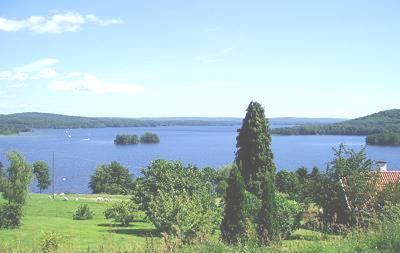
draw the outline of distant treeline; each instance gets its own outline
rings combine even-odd
[[[114,141],[115,144],[122,145],[132,144],[145,143],[159,143],[160,141],[159,136],[153,133],[147,132],[146,132],[139,139],[138,135],[132,134],[134,135],[127,134],[123,134],[117,135],[115,140]]]
[[[391,146],[399,146],[400,144],[400,135],[399,133],[387,132],[383,132],[385,133],[380,133],[368,135],[366,138],[366,143],[370,145],[374,145]]]
[[[32,129],[50,128],[57,129],[88,128],[122,127],[146,127],[169,126],[225,126],[236,125],[240,123],[240,121],[236,119],[230,118],[225,119],[221,118],[214,119],[210,118],[184,118],[144,119],[122,118],[94,117],[87,117],[69,116],[56,114],[31,112],[29,113],[21,113],[5,115],[0,115],[0,135],[15,134],[25,131],[29,131]]]
[[[400,133],[400,109],[394,109],[380,112],[363,117],[338,123],[325,125],[317,124],[319,125],[306,125],[294,127],[288,127],[272,129],[272,134],[291,135],[367,135],[381,133],[385,132]]]

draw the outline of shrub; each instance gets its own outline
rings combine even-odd
[[[143,134],[140,138],[140,142],[143,143],[159,143],[160,141],[159,136],[153,133],[147,132]]]
[[[287,238],[290,234],[299,228],[303,212],[303,205],[293,200],[290,200],[287,194],[277,193],[275,194],[277,208],[276,213],[276,219],[278,220],[278,224],[281,238],[283,239]]]
[[[122,201],[116,203],[109,208],[105,210],[104,214],[107,220],[108,219],[114,219],[115,222],[119,222],[124,226],[129,226],[130,223],[134,221],[134,216],[138,209],[136,205],[131,201]]]
[[[182,193],[178,194],[168,192],[160,191],[158,196],[150,203],[149,208],[151,215],[149,218],[158,230],[185,243],[201,242],[206,240],[216,229],[221,220],[220,214],[221,210],[215,206],[215,199],[211,198],[207,192],[199,192],[195,194]]]
[[[0,228],[7,229],[14,229],[20,227],[21,223],[20,222],[22,215],[22,208],[21,204],[11,202],[11,203],[2,204],[0,207]]]
[[[92,219],[94,215],[94,212],[92,212],[87,204],[81,204],[78,208],[73,215],[73,219],[76,220],[85,220]]]
[[[155,160],[152,164],[142,171],[143,177],[136,179],[134,199],[140,206],[141,210],[145,211],[148,218],[155,226],[160,233],[166,233],[169,237],[173,236],[178,237],[185,242],[190,242],[195,239],[202,240],[212,234],[218,227],[220,223],[222,210],[218,207],[213,185],[209,181],[210,172],[203,173],[203,171],[191,166],[184,166],[180,161],[175,161]]]
[[[41,252],[46,253],[54,253],[59,251],[61,247],[63,240],[61,236],[55,232],[45,232],[42,237],[41,239],[40,248]]]

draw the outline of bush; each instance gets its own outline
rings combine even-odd
[[[221,220],[220,214],[221,210],[215,206],[215,199],[211,198],[207,192],[192,194],[184,193],[176,194],[173,192],[168,192],[160,191],[158,196],[150,203],[149,208],[151,212],[150,220],[151,220],[158,230],[183,242],[184,243],[201,242],[209,238],[209,236],[217,227]]]
[[[92,219],[94,215],[94,212],[92,212],[87,204],[81,204],[78,208],[73,215],[73,219],[76,220],[85,220]]]
[[[143,134],[140,138],[140,142],[143,143],[159,143],[160,141],[159,136],[153,133],[147,132]]]
[[[108,219],[114,219],[115,222],[119,222],[124,226],[129,226],[130,223],[134,221],[134,216],[135,214],[138,210],[137,206],[131,201],[122,201],[116,203],[109,208],[105,210],[104,214],[107,220]]]
[[[21,223],[20,222],[22,215],[22,206],[21,204],[13,203],[5,203],[7,204],[2,204],[0,207],[0,228],[7,229],[14,229],[20,227]]]
[[[63,240],[61,236],[55,232],[46,232],[42,237],[40,247],[40,252],[47,253],[54,253],[59,251],[61,247]]]
[[[287,194],[277,192],[275,193],[276,205],[276,220],[278,221],[277,225],[280,238],[285,239],[300,227],[304,208],[303,204],[291,199]],[[251,193],[246,191],[245,193],[244,208],[245,215],[248,220],[248,226],[251,226],[251,223],[257,223],[254,219],[258,213],[258,212],[261,207],[261,201],[258,197]]]
[[[166,233],[170,239],[171,237],[178,237],[185,242],[189,242],[193,239],[201,240],[210,235],[217,229],[220,223],[222,210],[217,205],[217,200],[213,185],[210,181],[210,171],[206,170],[200,170],[192,166],[184,166],[180,161],[175,161],[155,160],[152,164],[142,171],[143,177],[137,179],[135,187],[134,196],[136,203],[140,204],[140,209],[146,212],[147,217],[155,226],[160,233]]]
[[[278,224],[281,238],[285,239],[293,232],[299,228],[303,212],[304,206],[294,200],[290,200],[287,194],[277,193],[275,194],[277,208],[276,215],[276,219],[278,220]]]

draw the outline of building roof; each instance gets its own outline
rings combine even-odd
[[[400,181],[400,171],[377,171],[378,175],[376,179],[376,192],[382,192],[385,188],[386,186],[390,184],[399,183]],[[346,203],[348,208],[351,209],[352,207],[352,203],[348,198],[348,182],[347,178],[343,177],[340,181],[342,188],[344,192]],[[368,201],[364,204],[367,205],[369,201]]]
[[[379,175],[377,179],[377,189],[378,191],[382,191],[387,185],[392,183],[396,183],[400,182],[400,171],[378,171]]]

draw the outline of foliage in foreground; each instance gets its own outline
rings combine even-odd
[[[22,155],[17,152],[13,151],[9,153],[8,152],[7,157],[10,163],[10,164],[6,171],[1,171],[0,176],[0,192],[2,192],[2,197],[9,202],[0,206],[0,228],[18,228],[22,222],[20,222],[22,215],[22,208],[25,203],[28,192],[28,188],[32,180],[32,170],[30,165],[26,163]]]
[[[54,232],[45,232],[42,236],[40,246],[40,252],[45,253],[54,253],[59,252],[62,246],[64,240],[63,239],[58,233]]]
[[[237,167],[233,166],[230,172],[230,175],[228,180],[228,184],[225,196],[225,204],[224,217],[221,226],[221,234],[223,241],[229,244],[236,244],[242,240],[245,236],[247,231],[246,222],[245,204],[246,198],[246,191],[243,179]]]
[[[135,202],[139,204],[141,210],[145,211],[146,215],[159,232],[175,238],[183,242],[191,242],[194,240],[203,240],[213,234],[220,222],[220,218],[221,211],[217,203],[216,195],[213,189],[214,188],[209,179],[210,174],[208,170],[200,170],[192,166],[184,166],[180,161],[175,161],[155,160],[146,169],[142,170],[143,177],[136,179],[134,195]]]
[[[73,215],[73,219],[76,220],[85,220],[92,219],[94,215],[94,212],[92,212],[87,204],[81,204],[77,209]]]
[[[93,193],[120,194],[125,195],[129,193],[133,185],[132,176],[129,172],[129,170],[119,163],[114,161],[110,164],[100,165],[90,179],[89,186],[92,190]]]
[[[22,211],[22,207],[21,204],[10,202],[12,203],[7,203],[0,205],[0,228],[7,229],[13,229],[18,228],[21,224]]]
[[[223,237],[228,244],[236,244],[240,241],[244,240],[245,234],[256,228],[257,238],[251,238],[250,241],[257,241],[264,245],[268,244],[279,236],[279,225],[276,219],[275,184],[275,165],[273,161],[273,155],[270,147],[271,139],[268,122],[265,118],[264,108],[257,102],[252,101],[248,106],[246,115],[243,121],[242,126],[238,131],[236,148],[237,147],[235,162],[240,171],[240,176],[231,173],[232,180],[229,180],[228,191],[226,197],[232,198],[232,190],[244,197],[247,190],[248,194],[253,194],[255,198],[260,200],[261,204],[259,208],[254,212],[249,212],[245,210],[242,202],[229,200],[227,203],[233,209],[242,214],[246,212],[251,215],[245,218],[240,215],[234,215],[227,209],[225,209],[224,220],[225,224],[221,227],[222,233],[227,235]],[[246,233],[243,230],[245,219],[248,225]],[[243,178],[245,189],[242,189],[241,179]],[[234,229],[240,229],[235,232]]]
[[[236,146],[237,148],[235,161],[240,170],[246,186],[247,190],[259,197],[261,197],[266,176],[270,176],[275,175],[275,165],[273,162],[273,156],[271,148],[270,149],[271,139],[268,123],[265,119],[265,115],[263,107],[257,102],[252,101],[247,108],[247,112],[241,127],[238,131],[237,142]]]
[[[335,153],[334,161],[330,162],[326,172],[321,179],[322,181],[318,186],[318,192],[320,193],[313,196],[316,204],[323,208],[323,212],[322,219],[325,224],[342,224],[348,226],[368,225],[367,217],[376,211],[376,203],[377,199],[372,196],[376,196],[376,177],[377,173],[374,173],[375,168],[373,162],[367,158],[364,149],[358,152],[347,148],[342,144],[338,149],[334,149]]]
[[[128,227],[130,223],[134,221],[135,215],[135,211],[136,213],[138,209],[136,205],[131,201],[121,201],[114,204],[109,208],[105,210],[104,214],[107,220],[108,219],[114,219],[115,222],[120,222],[122,226]]]

